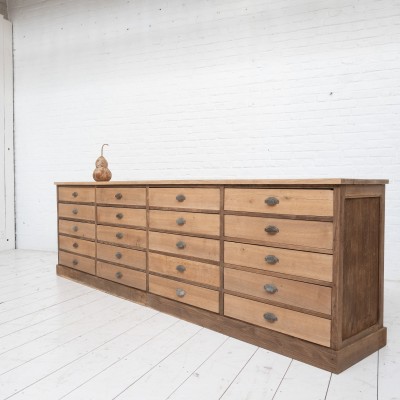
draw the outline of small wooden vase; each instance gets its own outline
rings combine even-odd
[[[103,150],[104,146],[108,146],[108,144],[103,144],[101,150],[101,155],[96,161],[95,165],[96,167],[93,173],[93,179],[98,182],[103,181],[110,181],[112,176],[111,172],[108,168],[108,164],[107,160],[103,156]]]

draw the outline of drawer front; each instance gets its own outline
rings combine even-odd
[[[224,261],[228,264],[243,266],[258,270],[276,272],[280,273],[330,282],[332,282],[333,259],[332,255],[270,247],[230,242],[224,242]]]
[[[152,293],[178,301],[187,304],[208,310],[214,312],[219,312],[219,292],[214,290],[203,288],[188,284],[156,276],[150,275],[149,278],[149,291]]]
[[[96,248],[95,242],[88,241],[86,240],[68,237],[61,235],[59,237],[59,249],[65,250],[77,253],[91,257],[95,257],[95,252]]]
[[[146,205],[146,188],[125,188],[121,187],[119,188],[96,188],[96,195],[97,203],[101,204],[129,205],[144,206]]]
[[[112,207],[97,207],[97,220],[98,224],[113,224],[133,226],[142,227],[146,227],[146,210],[144,209],[120,208]]]
[[[146,290],[146,273],[106,263],[102,262],[97,262],[97,275],[102,278],[109,280],[128,286],[136,288],[142,290]]]
[[[180,208],[214,210],[220,210],[220,190],[216,188],[178,188],[149,188],[149,205],[155,207]]]
[[[90,203],[95,203],[95,188],[73,187],[58,187],[58,200],[60,201]]]
[[[97,246],[97,258],[103,260],[117,263],[122,264],[140,269],[146,269],[146,253],[143,251],[135,250],[124,248],[98,243]]]
[[[220,233],[220,218],[219,214],[214,214],[194,213],[184,212],[168,211],[150,210],[150,228],[164,230],[177,231],[179,232],[218,236]]]
[[[145,249],[146,247],[146,233],[145,231],[126,228],[114,227],[101,225],[97,225],[97,237],[98,241],[102,241]]]
[[[302,308],[330,315],[331,313],[331,288],[327,287],[280,278],[232,269],[225,268],[224,273],[224,289],[256,297]]]
[[[149,253],[149,271],[157,273],[187,280],[202,284],[219,287],[220,281],[220,275],[219,266],[215,265],[198,262],[154,253]]]
[[[312,189],[308,190],[296,189],[225,189],[225,202],[224,209],[230,211],[237,211],[265,213],[322,216],[333,216],[333,190],[318,190]]]
[[[61,251],[59,253],[59,264],[84,272],[95,275],[95,260],[93,259]]]
[[[95,210],[94,206],[89,205],[71,204],[59,203],[58,208],[59,217],[64,218],[69,218],[79,220],[95,221]]]
[[[220,245],[219,240],[192,237],[154,232],[149,232],[149,248],[151,249],[180,255],[196,257],[215,261],[219,261]]]
[[[95,224],[91,223],[87,223],[65,220],[61,220],[60,218],[59,223],[59,233],[78,236],[84,238],[95,239]]]
[[[330,340],[331,320],[306,314],[242,298],[227,294],[224,294],[224,315],[269,329],[293,336],[328,347],[330,346]]]
[[[292,245],[296,245],[320,249],[331,250],[333,246],[333,224],[328,222],[292,220],[285,219],[256,217],[225,215],[225,236],[235,238],[254,240],[269,244]]]

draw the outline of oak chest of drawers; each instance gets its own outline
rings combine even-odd
[[[337,373],[342,371],[386,344],[386,330],[383,326],[383,253],[385,180],[320,179],[312,180],[180,181],[121,182],[95,183],[57,183],[59,252],[58,274],[274,351]]]

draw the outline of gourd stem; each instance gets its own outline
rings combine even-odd
[[[107,144],[103,144],[101,150],[101,156],[103,156],[103,150],[104,146],[110,146]]]

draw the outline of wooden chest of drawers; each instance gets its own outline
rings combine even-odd
[[[83,183],[57,183],[59,251],[58,274],[171,314],[198,324],[325,369],[337,374],[386,344],[386,329],[383,325],[383,253],[385,180],[320,179],[315,180],[181,181]]]

